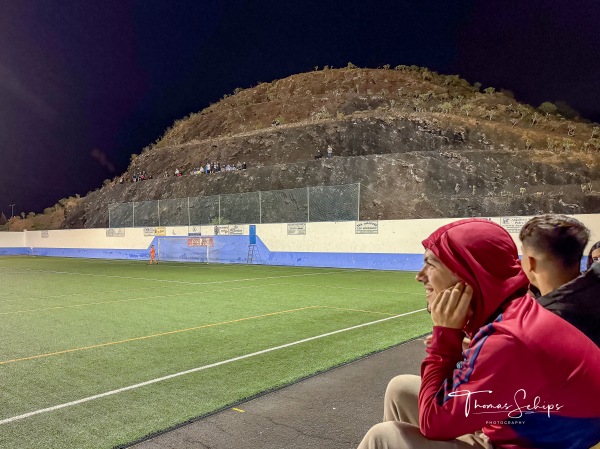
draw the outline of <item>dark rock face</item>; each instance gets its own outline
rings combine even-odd
[[[66,218],[65,227],[108,227],[108,204],[113,203],[285,189],[311,186],[361,183],[361,219],[397,219],[476,216],[531,215],[550,212],[575,214],[600,212],[600,186],[599,153],[584,154],[576,158],[558,150],[526,150],[523,142],[509,132],[475,120],[442,125],[434,118],[400,116],[394,117],[355,116],[344,119],[276,127],[236,136],[156,149],[134,159],[127,176],[142,170],[154,174],[154,179],[134,183],[112,184],[88,195]],[[249,169],[208,175],[189,175],[191,169],[205,165],[207,161],[226,163],[246,162]],[[334,148],[334,158],[325,157],[328,144]],[[183,177],[172,176],[175,167],[185,171]],[[324,159],[314,160],[316,149],[323,151]],[[163,178],[165,171],[172,175]]]

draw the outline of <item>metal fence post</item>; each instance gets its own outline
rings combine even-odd
[[[188,227],[191,226],[190,209],[190,204],[189,206],[190,200],[189,196],[188,198],[187,196],[187,204],[188,222]]]
[[[221,224],[221,196],[219,193],[218,198],[218,224]]]
[[[259,223],[262,223],[262,195],[260,190],[259,193]]]
[[[160,200],[157,200],[157,206],[158,222],[158,226],[162,225],[161,224],[160,217]]]
[[[307,187],[307,222],[310,222],[310,187]]]
[[[360,220],[360,181],[358,184],[357,207],[357,221]]]

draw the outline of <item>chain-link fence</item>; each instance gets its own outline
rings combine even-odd
[[[359,220],[360,200],[360,183],[332,186],[323,186],[249,193],[170,199],[136,202],[110,204],[108,208],[109,216],[109,228],[125,227],[182,226],[215,224],[276,223],[334,221],[348,221]]]

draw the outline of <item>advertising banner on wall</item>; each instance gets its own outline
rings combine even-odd
[[[523,226],[529,219],[525,217],[501,217],[500,221],[500,225],[507,231],[514,234],[518,234]]]
[[[215,235],[229,235],[229,226],[227,225],[215,225],[215,227],[214,231]]]
[[[209,247],[213,247],[214,245],[214,238],[212,237],[205,237],[199,238],[195,237],[197,238],[189,238],[187,241],[187,246],[190,247],[200,247],[200,246],[204,247],[208,246]]]
[[[110,229],[106,229],[106,237],[124,237],[125,235],[125,229],[123,228],[108,228]]]
[[[41,233],[41,238],[49,238],[49,232],[46,230],[42,230]]]
[[[306,235],[306,223],[288,223],[287,226],[287,234],[290,235]]]
[[[243,225],[230,225],[229,228],[229,235],[243,235],[245,234]]]
[[[378,234],[378,221],[356,221],[355,224],[355,234]]]
[[[189,227],[188,228],[188,235],[191,236],[200,236],[202,235],[200,226],[191,226]]]
[[[145,227],[144,230],[144,236],[166,236],[166,227]]]

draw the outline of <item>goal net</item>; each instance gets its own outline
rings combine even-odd
[[[248,236],[181,237],[157,237],[157,256],[159,261],[201,262],[210,263],[245,263],[248,251]]]

